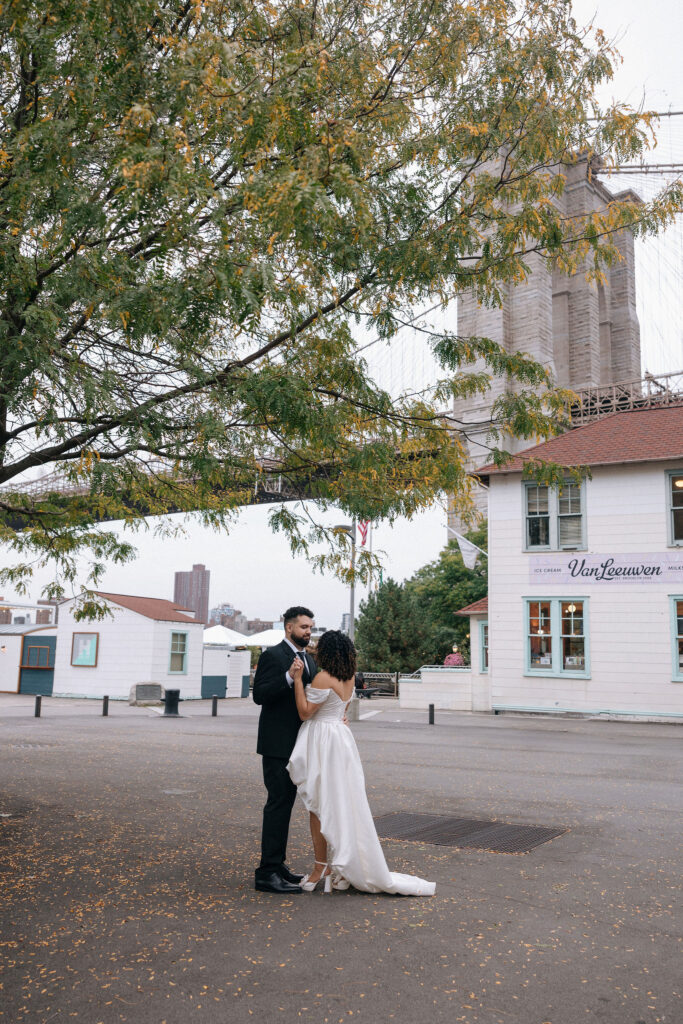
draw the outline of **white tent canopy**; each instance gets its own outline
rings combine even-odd
[[[247,642],[249,646],[260,647],[272,647],[284,640],[285,636],[284,629],[269,629],[248,637]]]
[[[239,646],[250,645],[251,638],[228,628],[222,625],[218,624],[205,629],[203,633],[203,644],[215,644]]]

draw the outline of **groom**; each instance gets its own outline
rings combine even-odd
[[[310,683],[318,670],[313,658],[305,653],[313,626],[313,612],[302,606],[293,606],[284,613],[285,639],[274,647],[264,650],[260,656],[254,679],[253,699],[261,708],[258,730],[257,753],[262,754],[264,782],[268,793],[263,813],[261,862],[255,873],[255,890],[289,895],[302,892],[299,883],[302,877],[289,871],[285,863],[289,824],[296,791],[286,767],[294,747],[301,723],[296,706],[294,690],[294,676],[301,672],[304,686]]]

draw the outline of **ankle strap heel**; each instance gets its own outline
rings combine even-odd
[[[309,881],[309,875],[304,876],[299,884],[302,890],[306,892],[313,892],[322,881],[324,884],[324,892],[332,892],[332,875],[331,871],[325,874],[325,871],[328,867],[327,862],[320,862],[314,859],[314,864],[322,866],[323,870],[319,878],[315,881]]]

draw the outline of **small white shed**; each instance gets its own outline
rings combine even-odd
[[[40,694],[48,695],[52,692],[56,636],[56,626],[47,624],[43,625],[29,624],[1,624],[0,629],[0,692]]]
[[[202,676],[202,697],[206,698],[214,696],[223,697],[248,697],[250,690],[251,651],[245,649],[236,650],[226,645],[205,644],[204,649]]]
[[[55,663],[54,696],[100,697],[107,695],[114,699],[128,698],[131,687],[138,683],[156,683],[168,689],[179,689],[183,698],[200,698],[201,692],[203,623],[195,621],[194,612],[165,599],[97,592],[97,596],[107,602],[112,614],[96,621],[77,621],[74,616],[75,598],[60,605]]]

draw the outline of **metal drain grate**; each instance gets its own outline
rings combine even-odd
[[[471,848],[503,853],[525,853],[565,833],[567,829],[528,825],[511,824],[497,821],[457,818],[435,815],[398,812],[374,818],[378,833],[381,838],[394,839],[465,848]]]

